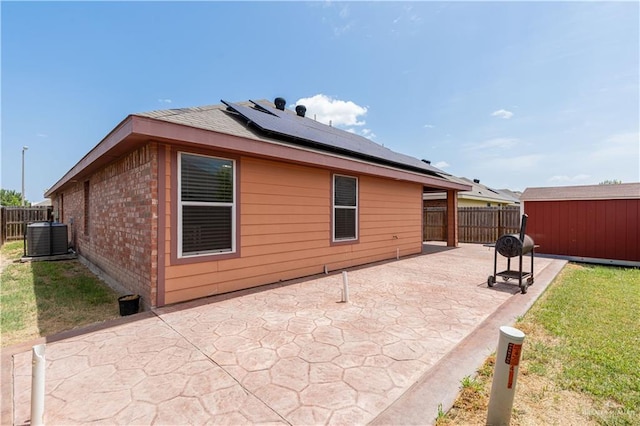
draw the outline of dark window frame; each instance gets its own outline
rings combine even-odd
[[[358,177],[335,173],[332,177],[332,191],[331,195],[332,203],[332,244],[351,243],[358,242],[359,238],[359,181]],[[355,187],[353,196],[354,200],[353,203],[337,200],[337,181],[339,178],[353,180],[355,183]],[[337,237],[336,231],[341,228],[341,224],[337,223],[347,217],[342,215],[348,211],[354,211],[353,224],[353,230],[352,235]],[[340,211],[340,215],[336,213]]]

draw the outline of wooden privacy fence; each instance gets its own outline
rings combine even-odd
[[[2,206],[0,209],[0,245],[7,241],[23,239],[26,225],[31,222],[48,221],[52,208],[51,206],[29,207],[10,207]]]
[[[458,207],[458,227],[459,241],[467,243],[493,243],[502,235],[506,233],[519,233],[521,216],[519,206],[509,206],[507,207]],[[446,241],[447,233],[447,207],[426,207],[424,211],[424,241]]]
[[[447,211],[447,207],[426,207],[424,210],[424,225],[423,230],[424,234],[423,239],[425,241],[446,241],[447,231],[447,222],[446,217]]]

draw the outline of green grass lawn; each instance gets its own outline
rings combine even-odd
[[[118,317],[119,313],[117,298],[119,296],[76,260],[21,263],[14,262],[23,255],[23,242],[6,242],[0,251],[4,259],[9,259],[15,261],[5,266],[1,276],[0,304],[1,308],[0,319],[2,346],[10,345],[101,321]]]
[[[526,333],[511,425],[557,424],[640,425],[640,269],[568,264],[531,309],[515,326]],[[495,359],[493,355],[479,371],[476,379],[463,380],[461,393],[450,412],[439,416],[438,425],[481,424],[485,419]]]
[[[543,326],[547,332],[559,339],[558,345],[536,348],[545,352],[541,358],[555,357],[562,367],[556,379],[560,387],[589,394],[604,405],[609,400],[621,405],[609,415],[600,416],[604,424],[640,424],[640,269],[594,266],[573,266],[565,271],[543,300],[532,308],[528,320]]]

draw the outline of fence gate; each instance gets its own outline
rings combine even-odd
[[[424,241],[446,241],[447,233],[447,219],[446,215],[447,211],[447,207],[426,207],[424,210]]]
[[[23,239],[26,225],[32,222],[46,221],[49,219],[52,206],[26,207],[14,207],[2,206],[0,209],[0,245],[7,241],[18,240]]]

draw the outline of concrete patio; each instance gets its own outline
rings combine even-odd
[[[517,317],[524,314],[567,262],[535,257],[535,283],[524,296],[516,285],[499,281],[493,289],[486,286],[487,276],[493,272],[493,248],[463,243],[455,250],[436,243],[426,245],[423,255],[348,270],[350,303],[340,303],[343,280],[341,271],[157,309],[48,339],[46,350],[46,424],[281,424],[304,425],[327,424],[432,424],[440,403],[445,411],[454,402],[462,377],[473,374],[497,344],[499,325],[512,325]],[[28,424],[30,420],[31,349],[33,342],[3,349],[2,376],[2,424]],[[498,257],[500,270],[505,269],[506,259]]]

